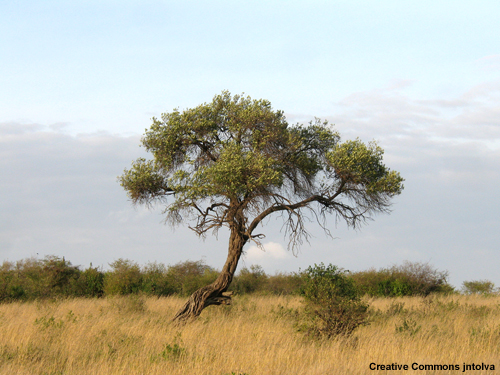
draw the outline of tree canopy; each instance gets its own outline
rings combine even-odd
[[[296,235],[292,241],[307,233],[300,216],[296,212],[315,203],[319,215],[332,214],[354,228],[376,212],[386,212],[393,196],[400,194],[403,188],[401,174],[388,168],[382,163],[383,151],[375,142],[363,143],[358,139],[341,143],[340,135],[329,124],[318,119],[306,125],[288,125],[282,111],[273,111],[270,102],[223,92],[208,103],[181,112],[177,110],[162,115],[161,120],[153,118],[153,124],[142,139],[143,146],[153,155],[153,160],[138,159],[119,179],[134,203],[144,204],[165,203],[166,218],[172,225],[195,217],[196,223],[192,228],[201,236],[209,230],[229,226],[233,218],[232,212],[238,208],[244,211],[246,219],[245,234],[250,239],[259,239],[252,233],[263,219],[274,212],[284,212],[288,220],[287,229]]]
[[[383,164],[383,150],[374,141],[366,144],[359,140],[341,141],[340,135],[328,122],[316,119],[308,124],[289,124],[282,111],[274,110],[268,100],[254,100],[249,97],[222,92],[210,102],[182,111],[176,110],[162,114],[161,119],[153,118],[153,123],[142,139],[142,144],[153,156],[152,160],[138,159],[119,177],[119,181],[135,204],[151,205],[158,203],[164,205],[167,222],[173,225],[186,221],[198,235],[203,236],[209,231],[217,231],[224,226],[231,230],[230,249],[239,248],[236,264],[244,244],[251,240],[259,244],[263,234],[255,232],[260,223],[271,214],[276,213],[283,215],[285,228],[290,236],[290,248],[295,250],[309,234],[303,223],[308,211],[327,232],[326,218],[330,215],[352,227],[357,227],[378,212],[388,212],[392,198],[402,192],[403,179],[398,172],[392,171]]]

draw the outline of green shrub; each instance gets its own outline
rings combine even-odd
[[[123,295],[141,292],[148,295],[165,296],[174,294],[188,296],[198,289],[213,282],[220,273],[202,261],[186,261],[167,267],[159,263],[149,263],[142,268],[136,263],[129,260],[119,259],[111,264],[112,270],[105,272],[101,269],[90,267],[82,271],[64,258],[48,256],[43,259],[29,258],[15,262],[4,262],[0,267],[0,301],[25,300],[66,296],[100,297],[104,295]],[[304,293],[311,278],[323,277],[322,272],[327,274],[340,273],[346,278],[350,278],[359,295],[385,296],[427,295],[431,293],[449,293],[454,290],[447,282],[447,272],[437,271],[426,263],[414,263],[406,262],[402,265],[378,270],[372,269],[347,275],[346,273],[335,268],[335,272],[329,267],[310,269],[302,273],[278,273],[273,276],[267,275],[261,267],[257,265],[242,269],[235,277],[229,289],[240,294],[254,293],[287,295]],[[466,293],[492,293],[495,289],[493,283],[486,281],[465,282],[463,289]]]
[[[464,293],[469,294],[491,294],[497,291],[496,290],[494,283],[488,280],[477,280],[475,281],[467,281],[463,282],[463,288]]]
[[[246,268],[241,269],[237,276],[234,279],[231,285],[231,290],[232,290],[239,294],[244,294],[258,292],[262,292],[265,288],[268,277],[265,273],[261,266],[257,265],[252,265],[250,269]]]
[[[352,334],[355,329],[361,325],[366,324],[368,305],[361,300],[359,292],[352,278],[347,275],[347,272],[332,265],[325,266],[323,263],[310,267],[302,273],[303,277],[303,284],[301,292],[305,300],[305,323],[302,324],[301,329],[305,330],[308,334],[314,337],[325,337],[329,338],[333,336],[342,335],[348,336]]]
[[[150,263],[141,269],[137,263],[121,258],[110,264],[111,270],[106,272],[91,266],[83,271],[64,259],[53,255],[43,259],[29,258],[15,262],[4,262],[0,266],[0,301],[29,300],[40,298],[50,298],[62,296],[99,297],[105,295],[119,295],[136,294],[140,292],[150,295],[165,296],[175,294],[186,296],[198,289],[213,282],[218,275],[218,271],[200,261],[186,261],[167,268],[162,264],[156,263]]]
[[[72,266],[71,262],[67,261],[63,258],[51,255],[41,260],[34,258],[30,258],[19,261],[15,264],[5,261],[0,269],[0,300],[30,300],[40,298],[46,298],[80,296],[85,296],[94,297],[103,295],[103,284],[104,274],[96,268],[91,267],[85,271],[81,271],[78,266]]]
[[[405,296],[410,296],[414,294],[413,291],[412,286],[409,281],[404,278],[391,278],[382,281],[378,283],[377,295],[382,296],[398,297]]]
[[[22,299],[25,295],[25,291],[23,287],[19,283],[18,278],[14,270],[14,265],[10,262],[4,261],[0,269],[0,301],[7,301],[17,299]]]
[[[79,277],[74,283],[73,290],[74,288],[74,295],[82,297],[100,297],[104,295],[104,281],[105,275],[103,271],[98,268],[93,268],[91,264],[90,267],[80,273]]]
[[[73,292],[73,285],[79,277],[81,272],[78,267],[72,266],[70,262],[55,256],[48,256],[41,260],[30,258],[22,260],[15,263],[8,262],[4,262],[0,270],[0,300],[26,300],[38,298],[50,298],[71,295]]]
[[[140,292],[142,283],[142,276],[140,268],[137,263],[121,258],[110,264],[112,271],[106,272],[104,280],[104,291],[106,295],[123,295]]]
[[[298,273],[277,273],[272,276],[268,276],[267,281],[265,285],[265,291],[272,294],[281,295],[286,295],[299,294],[302,287],[303,280],[301,275]]]
[[[202,261],[185,261],[169,267],[167,273],[167,280],[169,281],[173,291],[177,294],[184,296],[188,296],[195,292],[198,289],[215,281],[219,273],[219,272],[207,265]]]
[[[408,318],[404,317],[401,322],[401,325],[399,326],[396,325],[395,329],[396,333],[401,334],[406,334],[409,336],[413,336],[417,334],[421,329],[421,325],[418,325],[416,321],[411,318]]]
[[[25,291],[25,295],[27,299],[48,297],[51,291],[47,289],[48,285],[46,276],[43,271],[42,261],[34,258],[30,258],[16,262],[16,271],[18,275],[18,279],[19,285],[23,287]]]
[[[153,262],[155,263],[149,263],[143,268],[142,273],[142,290],[145,294],[159,296],[166,296],[174,294],[176,292],[173,281],[172,277],[170,277],[164,264]]]
[[[255,293],[265,294],[284,295],[299,294],[302,283],[302,276],[298,273],[277,273],[274,275],[267,275],[260,265],[252,265],[250,269],[246,268],[241,269],[239,273],[234,278],[230,286],[229,290],[233,291],[241,295]]]
[[[72,286],[79,277],[81,273],[78,267],[71,265],[71,262],[66,261],[64,257],[62,259],[56,256],[48,256],[42,260],[42,278],[43,280],[42,289],[45,293],[44,297],[63,296],[68,296],[73,294],[73,288]]]
[[[177,361],[181,359],[186,357],[186,348],[182,347],[183,343],[180,332],[175,336],[173,344],[166,344],[161,352],[155,355],[151,356],[150,360],[152,363],[157,362],[163,360],[173,361]]]
[[[448,275],[448,271],[439,271],[431,266],[429,263],[411,262],[406,261],[401,266],[394,266],[390,269],[393,275],[399,276],[399,279],[406,281],[411,288],[412,295],[421,295],[426,296],[432,293],[449,293],[454,289],[447,283]]]
[[[439,271],[435,269],[427,263],[411,262],[405,262],[401,265],[378,270],[372,269],[354,273],[352,276],[362,293],[372,296],[386,296],[390,297],[403,296],[421,295],[425,296],[431,293],[452,293],[454,288],[447,283],[448,271]]]

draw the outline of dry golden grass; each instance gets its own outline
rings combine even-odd
[[[351,338],[319,342],[310,340],[296,330],[290,312],[301,308],[300,298],[292,297],[279,297],[237,296],[232,307],[208,307],[197,321],[182,327],[171,324],[170,319],[185,300],[177,298],[150,298],[126,297],[102,299],[74,299],[51,302],[13,303],[0,305],[0,374],[183,374],[225,375],[229,374],[270,375],[379,374],[435,374],[462,373],[462,363],[469,363],[495,365],[495,371],[465,371],[476,374],[494,374],[500,368],[500,297],[460,296],[422,298],[376,299],[370,301],[372,307],[371,324],[358,329]],[[456,364],[461,367],[456,371],[412,371],[411,363],[444,365]],[[406,364],[410,366],[408,371],[370,371],[370,362],[381,364]]]

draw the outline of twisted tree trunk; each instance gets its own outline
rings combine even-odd
[[[172,321],[180,322],[184,322],[200,315],[203,309],[211,305],[227,305],[231,304],[231,292],[226,292],[232,280],[238,264],[239,259],[242,253],[243,247],[248,239],[241,233],[240,228],[233,227],[231,230],[227,260],[221,272],[215,281],[211,284],[203,287],[199,289],[192,294],[184,305],[176,314]]]

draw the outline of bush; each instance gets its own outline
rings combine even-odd
[[[219,272],[207,265],[202,261],[185,261],[169,267],[167,273],[167,278],[170,282],[175,293],[184,296],[188,296],[195,292],[198,289],[215,281],[219,273]]]
[[[44,259],[28,258],[15,263],[9,262],[4,262],[0,266],[0,301],[29,300],[40,298],[50,298],[62,296],[99,297],[106,295],[121,295],[136,294],[141,292],[149,295],[164,296],[175,294],[186,296],[198,289],[213,282],[218,275],[218,271],[200,261],[186,261],[167,268],[162,264],[156,263],[150,263],[141,269],[137,263],[121,258],[110,264],[112,270],[104,272],[99,268],[90,267],[82,271],[64,258],[53,256],[48,256]]]
[[[73,286],[81,273],[78,267],[71,265],[71,262],[66,261],[64,257],[62,259],[56,256],[47,256],[42,262],[42,292],[46,292],[42,297],[57,296],[65,296],[72,295],[74,291]]]
[[[90,267],[82,272],[80,274],[79,278],[75,281],[74,290],[74,295],[82,297],[100,297],[104,295],[104,281],[105,275],[103,271],[98,268],[93,268],[91,264]]]
[[[355,329],[361,325],[366,324],[368,305],[361,301],[359,292],[352,278],[347,275],[347,272],[332,265],[325,266],[323,263],[310,267],[302,273],[303,279],[303,284],[301,292],[305,300],[305,322],[301,327],[309,334],[317,338],[322,337],[329,338],[333,336],[342,335],[348,336],[352,334]]]
[[[409,281],[404,275],[398,278],[391,275],[389,278],[379,282],[377,285],[377,295],[382,296],[395,297],[408,296],[415,295],[414,290],[412,285]]]
[[[239,294],[244,294],[258,292],[262,292],[265,288],[268,277],[265,273],[261,266],[257,265],[252,265],[250,269],[246,268],[241,269],[237,276],[234,279],[231,285],[231,289]]]
[[[42,261],[35,258],[30,258],[16,262],[14,272],[17,276],[16,279],[17,285],[24,289],[24,298],[27,299],[41,298],[49,296],[51,291],[47,289],[46,275],[44,274]]]
[[[159,263],[150,263],[142,268],[136,263],[129,260],[119,259],[111,264],[112,269],[104,273],[102,269],[90,267],[82,271],[64,258],[48,256],[43,259],[29,258],[15,262],[4,262],[0,267],[0,301],[25,300],[66,296],[100,297],[104,295],[124,295],[142,292],[148,295],[165,296],[174,294],[188,296],[198,289],[215,281],[219,272],[202,261],[186,261],[167,267]],[[335,267],[335,273],[331,267],[317,266],[302,273],[278,273],[273,276],[267,275],[261,267],[257,265],[242,269],[235,277],[229,289],[241,294],[257,293],[286,295],[303,293],[309,287],[305,284],[317,277],[339,273],[345,278],[351,278],[356,287],[357,293],[361,295],[384,296],[427,295],[431,293],[448,293],[454,290],[447,282],[447,272],[437,271],[426,263],[413,263],[407,262],[402,265],[378,270],[372,269],[348,275]],[[486,280],[466,282],[463,290],[467,293],[490,293],[495,291],[494,284]]]
[[[279,295],[286,295],[299,294],[302,286],[302,276],[298,273],[277,273],[272,276],[268,276],[267,281],[265,286],[265,290],[269,293]]]
[[[467,281],[463,282],[463,289],[464,293],[469,294],[491,294],[497,291],[496,290],[494,283],[488,280],[479,280],[477,281]]]
[[[78,267],[72,266],[70,262],[55,256],[48,256],[42,260],[34,258],[30,258],[13,263],[5,261],[0,269],[0,300],[24,300],[40,298],[50,298],[70,295],[74,293],[73,287],[81,272]]]
[[[300,288],[302,284],[302,276],[298,273],[277,273],[274,275],[267,275],[260,265],[253,265],[249,268],[244,268],[236,275],[230,286],[230,290],[236,292],[241,295],[255,293],[265,294],[284,295],[299,294]]]
[[[18,277],[14,270],[14,265],[10,262],[4,261],[0,269],[0,301],[3,301],[17,299],[22,299],[26,293],[23,287],[19,283]]]
[[[449,293],[453,292],[453,288],[447,283],[448,271],[439,271],[435,269],[427,263],[411,262],[404,262],[402,265],[378,270],[372,269],[355,273],[352,276],[362,293],[372,296],[387,296],[389,297],[418,295],[425,296],[431,293]]]
[[[439,271],[427,263],[411,262],[406,261],[400,266],[393,266],[391,270],[395,275],[400,275],[401,279],[407,278],[405,279],[411,289],[412,295],[419,295],[426,296],[432,293],[449,293],[453,291],[453,288],[447,283],[448,275],[448,271]]]
[[[137,263],[130,260],[126,260],[121,258],[110,264],[112,271],[106,272],[104,282],[104,291],[106,295],[123,295],[140,292],[142,283],[142,276],[140,268]]]
[[[173,295],[176,291],[174,287],[174,282],[173,278],[169,276],[167,269],[163,264],[154,262],[148,264],[143,268],[142,275],[142,291],[148,295],[163,296]]]

